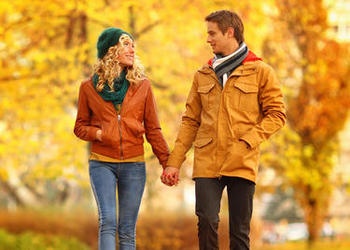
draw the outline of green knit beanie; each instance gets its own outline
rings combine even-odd
[[[111,27],[104,30],[100,35],[98,39],[97,46],[97,54],[98,58],[102,59],[108,51],[109,48],[117,44],[119,41],[121,35],[124,34],[128,35],[131,39],[133,39],[131,35],[128,33],[122,30],[123,29],[115,28]]]

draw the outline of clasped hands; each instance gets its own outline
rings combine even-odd
[[[169,186],[177,185],[179,181],[179,169],[177,168],[168,166],[168,167],[165,168],[162,173],[161,178],[162,183]]]

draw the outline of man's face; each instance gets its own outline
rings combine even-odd
[[[230,35],[228,30],[224,35],[219,28],[217,23],[213,22],[207,22],[207,35],[208,33],[207,39],[207,43],[209,43],[212,49],[214,54],[220,54],[224,56],[228,55],[232,53],[232,43],[233,41],[232,34]]]

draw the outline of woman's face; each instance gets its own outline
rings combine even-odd
[[[121,66],[124,67],[132,66],[134,62],[135,50],[134,42],[133,41],[130,37],[126,35],[122,35],[118,46],[119,47],[118,52],[117,58]]]

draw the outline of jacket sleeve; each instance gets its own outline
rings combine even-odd
[[[259,104],[261,108],[262,117],[260,121],[250,130],[240,138],[248,143],[252,148],[257,147],[261,143],[269,138],[273,134],[283,127],[286,121],[286,112],[281,89],[280,84],[275,73],[272,68],[268,64],[264,64],[257,76],[259,81]]]
[[[197,84],[196,77],[195,77],[190,91],[186,103],[186,108],[185,112],[182,117],[180,128],[176,139],[174,147],[169,157],[168,166],[180,168],[183,162],[185,161],[187,153],[192,146],[197,134],[198,129],[200,125],[200,120],[202,107],[200,97],[197,91],[198,87]]]
[[[96,133],[99,128],[95,127],[96,126],[91,126],[91,115],[92,113],[89,107],[87,94],[85,90],[84,86],[90,82],[84,82],[80,85],[78,103],[77,108],[77,112],[75,124],[74,129],[74,134],[79,138],[86,141],[91,141],[96,140]]]
[[[163,168],[167,167],[166,166],[169,154],[169,149],[168,145],[163,136],[160,125],[157,113],[157,109],[155,99],[151,87],[149,87],[146,97],[145,108],[144,122],[145,130],[145,135],[147,140],[150,144],[152,148],[153,153],[155,154]]]

